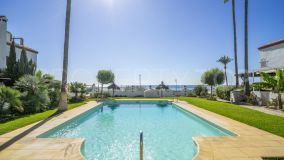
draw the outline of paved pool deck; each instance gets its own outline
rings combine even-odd
[[[272,134],[261,130],[236,121],[186,103],[187,102],[180,101],[174,103],[183,108],[234,133],[238,135],[234,137],[195,137],[194,141],[198,144],[199,152],[195,159],[198,160],[262,160],[262,157],[284,157],[284,138]],[[92,101],[80,107],[70,110],[58,115],[43,123],[39,122],[0,136],[0,145],[1,145],[27,130],[36,126],[38,126],[25,136],[0,152],[0,159],[3,160],[82,160],[84,159],[80,152],[81,145],[84,143],[84,139],[77,138],[75,139],[35,138],[39,135],[73,118],[78,115],[91,109],[100,104],[99,103]]]
[[[211,122],[236,134],[238,136],[230,137],[195,137],[194,139],[197,144],[199,148],[199,152],[195,160],[262,160],[262,157],[284,157],[284,138],[267,132],[231,119],[197,107],[182,101],[178,101],[180,102],[175,102],[177,105]]]
[[[0,153],[0,160],[84,160],[84,158],[81,154],[80,150],[81,146],[84,142],[84,139],[78,138],[73,139],[65,138],[61,139],[51,138],[35,138],[39,135],[79,115],[99,105],[100,104],[94,101],[91,101],[86,104],[58,115],[45,122],[25,136],[2,151]],[[21,128],[6,134],[0,136],[0,145],[1,145],[10,140],[16,136],[35,126],[41,122],[37,122],[37,123]]]

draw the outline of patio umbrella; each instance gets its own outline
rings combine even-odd
[[[169,87],[165,85],[163,81],[162,80],[161,84],[160,84],[155,88],[158,89],[169,89]]]
[[[161,98],[163,95],[162,94],[162,90],[165,89],[165,90],[169,89],[169,87],[165,85],[163,81],[162,80],[161,84],[156,87],[156,89],[160,90],[161,92]]]
[[[114,91],[116,90],[120,90],[120,87],[118,86],[114,83],[111,84],[111,85],[106,88],[111,89],[112,89],[113,93],[112,95],[114,96]]]

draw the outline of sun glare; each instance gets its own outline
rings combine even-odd
[[[103,0],[105,4],[109,6],[113,6],[114,4],[114,0]]]
[[[133,0],[82,0],[86,2],[85,3],[81,3],[81,4],[85,4],[86,6],[92,8],[93,10],[93,6],[94,6],[109,10],[109,11],[113,11],[115,8],[119,8],[123,7],[124,8],[131,4],[133,4]]]

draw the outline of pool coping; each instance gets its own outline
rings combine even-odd
[[[259,129],[247,125],[209,111],[194,106],[183,101],[176,102],[167,99],[169,101],[181,108],[194,114],[199,117],[238,135],[234,137],[192,137],[197,147],[197,153],[194,160],[236,159],[249,160],[262,160],[262,157],[280,157],[284,156],[284,138],[280,137]],[[40,135],[90,110],[102,104],[94,101],[91,101],[86,104],[57,116],[33,131],[7,148],[0,152],[0,156],[1,160],[12,159],[50,159],[48,160],[57,159],[84,159],[81,154],[80,149],[84,142],[84,139],[76,138],[77,139],[55,138],[52,140],[48,138],[36,138]],[[4,142],[12,138],[40,122],[24,127],[0,136],[0,146]],[[157,101],[166,100],[166,99],[118,99],[118,101]]]

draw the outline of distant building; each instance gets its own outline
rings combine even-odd
[[[264,45],[258,48],[260,57],[260,67],[259,71],[262,71],[270,73],[271,72],[275,72],[275,69],[284,69],[284,39]]]
[[[28,60],[32,60],[36,65],[37,63],[37,57],[38,51],[35,50],[24,45],[24,40],[21,36],[21,38],[17,38],[13,37],[12,32],[11,34],[8,30],[7,32],[7,26],[8,18],[7,20],[6,16],[0,16],[0,69],[6,68],[6,59],[9,54],[11,42],[16,39],[19,40],[19,43],[15,43],[16,52],[17,60],[18,58],[19,60],[22,49],[25,49],[27,54]]]

